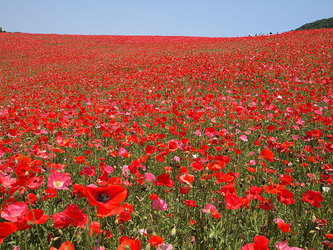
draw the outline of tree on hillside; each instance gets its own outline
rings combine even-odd
[[[317,20],[317,21],[305,24],[295,30],[303,30],[316,29],[329,28],[333,28],[333,16],[332,18]]]

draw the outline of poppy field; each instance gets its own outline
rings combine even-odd
[[[333,249],[333,197],[332,193],[333,171],[333,133],[332,128],[333,82],[333,29],[297,31],[267,36],[223,38],[138,36],[97,36],[0,33],[0,249],[157,249],[161,250],[184,249]]]

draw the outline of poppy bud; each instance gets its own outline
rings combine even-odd
[[[21,193],[20,194],[20,190],[18,190],[14,192],[13,197],[13,198],[17,198],[15,199],[19,198]]]
[[[61,237],[63,235],[63,231],[60,229],[58,229],[58,232]]]
[[[58,241],[56,240],[60,239],[60,237],[56,237],[52,239],[54,240],[52,241]]]
[[[316,222],[316,218],[313,214],[312,218],[312,222],[315,223]]]
[[[145,250],[150,250],[151,248],[149,243],[147,246],[146,244]]]
[[[29,171],[26,171],[25,173],[25,177],[28,177],[29,175]]]
[[[154,231],[152,227],[148,227],[147,230],[147,232],[149,235],[153,233]]]
[[[175,227],[173,228],[172,228],[171,232],[171,236],[175,236],[177,232]]]

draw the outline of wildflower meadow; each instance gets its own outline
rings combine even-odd
[[[333,197],[332,193],[333,171],[333,107],[333,29],[294,31],[268,36],[225,38],[140,36],[105,36],[49,35],[0,32],[0,249],[62,249],[88,249],[92,250],[115,249],[218,249],[281,249],[333,249]]]

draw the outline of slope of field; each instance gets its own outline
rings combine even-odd
[[[333,159],[332,107],[333,101],[332,74],[333,29],[291,32],[269,36],[224,38],[129,36],[85,36],[0,33],[0,178],[1,200],[0,241],[5,250],[19,245],[22,249],[52,249],[67,245],[79,249],[140,249],[147,248],[170,249],[285,249],[289,246],[317,249],[332,247],[333,229],[332,163]]]

